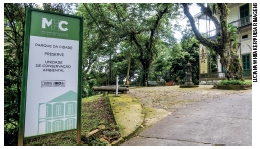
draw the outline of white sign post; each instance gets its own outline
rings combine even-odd
[[[118,74],[116,77],[116,96],[118,96]]]

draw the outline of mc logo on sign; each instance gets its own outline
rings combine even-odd
[[[45,28],[47,24],[48,28],[49,27],[51,26],[51,30],[55,30],[55,27],[59,27],[57,28],[62,31],[66,31],[69,29],[67,28],[63,28],[62,26],[63,24],[68,25],[68,22],[64,21],[58,21],[58,23],[55,22],[55,19],[50,19],[52,20],[48,21],[47,18],[42,18],[42,28]]]

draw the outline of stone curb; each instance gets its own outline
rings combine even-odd
[[[136,127],[134,127],[134,130],[126,136],[124,137],[119,138],[118,140],[111,143],[112,146],[117,146],[122,143],[126,140],[130,138],[136,133],[143,123],[145,118],[145,110],[143,105],[139,99],[137,98],[135,96],[135,99],[138,99],[140,101],[141,105],[141,106],[143,110],[142,115],[143,113],[143,119],[141,120],[137,123]],[[117,124],[119,123],[117,122],[115,118],[116,125]],[[112,108],[111,110],[113,111],[113,116],[114,114],[114,112]],[[110,101],[110,98],[109,99]]]
[[[219,85],[215,87],[217,88],[215,89],[233,90],[244,90],[252,88],[252,85]]]

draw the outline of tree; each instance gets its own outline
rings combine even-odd
[[[176,5],[168,4],[140,4],[140,7],[139,14],[145,14],[145,12],[152,8],[152,11],[156,11],[156,15],[153,16],[148,19],[149,20],[143,19],[141,24],[143,23],[147,25],[148,26],[140,26],[133,28],[131,29],[133,30],[128,31],[131,36],[133,39],[139,50],[140,55],[139,56],[139,60],[141,63],[143,67],[142,78],[142,84],[144,85],[146,81],[148,81],[149,70],[154,58],[157,54],[158,50],[156,49],[155,45],[158,41],[159,38],[160,40],[160,31],[167,29],[168,22],[170,19],[170,14],[175,17],[176,17],[177,14],[172,12],[177,10],[178,6],[176,3]]]
[[[78,4],[76,3],[43,3],[42,9],[48,11],[56,12],[60,13],[69,14],[74,14],[75,10],[74,12],[74,8],[78,6]],[[41,9],[40,7],[39,9]]]
[[[220,62],[223,66],[226,72],[226,77],[229,79],[235,78],[236,79],[243,79],[242,76],[243,70],[241,61],[239,58],[238,54],[236,52],[240,45],[241,44],[236,41],[234,33],[236,30],[232,25],[228,25],[227,23],[227,19],[229,14],[229,9],[227,8],[227,4],[222,3],[214,4],[210,6],[205,7],[203,4],[199,3],[198,2],[198,6],[200,6],[202,14],[207,15],[213,22],[216,28],[217,38],[217,42],[215,42],[203,37],[198,30],[195,24],[194,18],[192,16],[189,11],[188,4],[184,3],[182,3],[185,15],[187,16],[190,22],[193,31],[196,37],[200,42],[202,44],[206,46],[216,52],[216,54],[220,55]],[[218,19],[217,14],[216,16],[217,9],[220,13],[220,19]]]
[[[85,18],[84,22],[83,49],[83,76],[90,72],[93,64],[100,60],[105,61],[109,59],[108,63],[108,67],[109,71],[108,72],[109,76],[108,78],[111,84],[112,74],[112,65],[111,60],[115,52],[115,48],[123,39],[119,37],[118,33],[120,33],[118,29],[119,28],[114,22],[114,18],[116,17],[113,12],[114,4],[98,3],[93,4],[89,3],[87,4],[79,4],[78,11],[77,15],[81,15]],[[83,77],[83,81],[87,77]]]
[[[101,4],[83,4],[86,10],[80,10],[84,13],[92,14],[92,19],[94,18],[97,29],[102,35],[98,38],[105,38],[110,42],[106,44],[110,51],[110,58],[115,49],[121,42],[126,40],[130,43],[134,42],[134,48],[138,49],[138,58],[141,63],[143,68],[141,73],[143,86],[148,78],[149,71],[151,64],[158,52],[155,45],[156,45],[159,39],[168,36],[161,31],[171,31],[171,25],[170,21],[174,18],[179,14],[178,10],[179,6],[178,4],[129,4],[125,3],[121,4],[109,3],[110,4],[103,3]],[[110,61],[110,78],[111,76],[111,71],[112,67]]]

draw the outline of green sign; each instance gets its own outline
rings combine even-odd
[[[78,143],[80,138],[80,126],[81,104],[81,77],[82,55],[83,20],[82,17],[61,14],[28,8],[26,16],[26,31],[24,53],[23,78],[22,91],[22,96],[18,143],[21,145],[24,137],[31,137],[65,131],[78,129]]]
[[[47,37],[52,38],[57,38],[75,40],[79,40],[80,19],[76,18],[69,17],[65,16],[49,14],[50,13],[37,12],[33,11],[30,17],[35,18],[31,20],[31,31],[30,35],[35,36]]]

